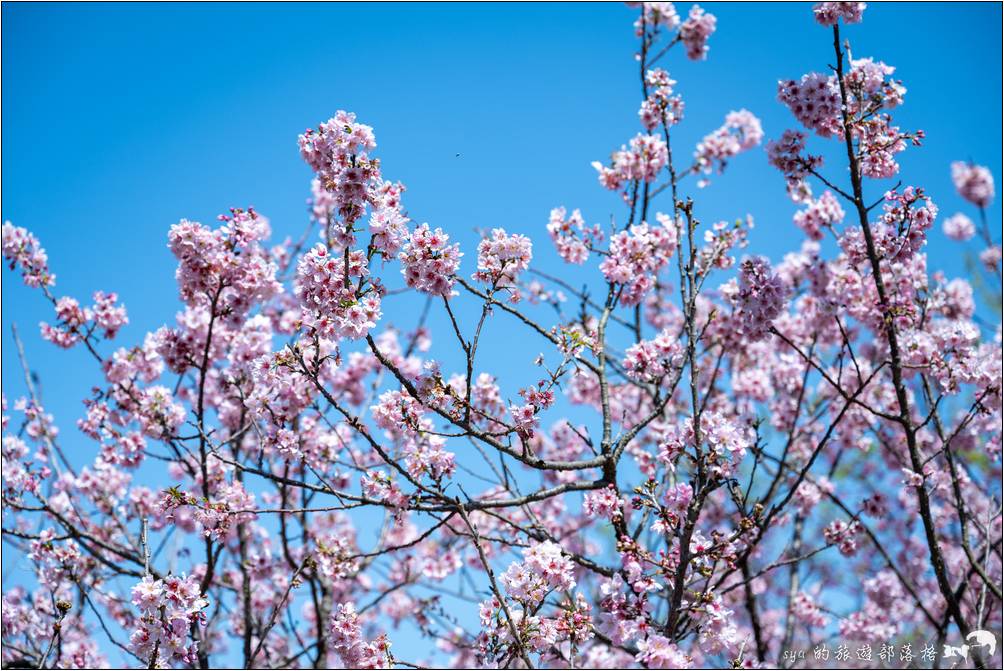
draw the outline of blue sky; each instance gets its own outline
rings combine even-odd
[[[30,229],[42,240],[58,278],[56,294],[87,298],[97,289],[118,291],[132,321],[117,339],[120,344],[139,342],[145,333],[171,321],[178,306],[173,260],[166,247],[167,228],[182,217],[207,222],[230,207],[252,205],[271,218],[276,240],[304,229],[310,172],[297,153],[296,134],[344,108],[375,128],[385,176],[408,185],[404,201],[414,220],[440,226],[463,244],[465,275],[473,271],[478,228],[504,227],[533,237],[537,264],[547,271],[558,267],[544,228],[550,209],[558,205],[581,208],[590,224],[625,215],[617,197],[599,187],[591,166],[638,132],[639,87],[632,24],[636,11],[619,4],[567,5],[339,5],[264,4],[3,4],[2,29],[3,218]],[[1001,5],[994,3],[870,4],[863,24],[846,30],[856,57],[871,56],[895,66],[909,93],[895,118],[903,128],[924,128],[926,144],[901,154],[904,182],[925,187],[946,216],[966,207],[950,185],[949,162],[971,158],[1001,177]],[[664,62],[686,102],[686,118],[674,132],[674,149],[685,154],[730,111],[745,107],[761,117],[768,139],[796,123],[776,98],[776,80],[826,68],[833,60],[830,32],[812,22],[810,4],[709,3],[719,22],[707,62],[689,62],[675,49]],[[56,415],[70,450],[92,449],[73,426],[98,372],[83,351],[64,352],[38,339],[37,323],[52,316],[42,298],[4,270],[1,342],[10,346],[10,324],[17,321],[32,366],[40,374],[47,408]],[[757,222],[749,251],[778,259],[801,242],[781,178],[759,150],[740,156],[705,190],[689,189],[705,222],[752,214]],[[525,367],[542,344],[516,341],[502,324],[489,333],[497,367]],[[962,275],[961,247],[935,231],[928,246],[931,267]],[[24,393],[14,348],[3,347],[3,388],[10,400]],[[405,324],[417,301],[387,299],[384,320]],[[889,186],[871,184],[873,198]],[[843,181],[844,174],[835,166],[828,173]],[[996,203],[990,221],[1001,221]]]

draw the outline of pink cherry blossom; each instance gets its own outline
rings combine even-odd
[[[833,230],[843,221],[845,213],[835,195],[829,191],[825,191],[818,200],[807,200],[805,208],[794,215],[794,223],[805,232],[807,237],[812,240],[821,240],[825,229]]]
[[[759,119],[747,110],[743,109],[737,112],[730,112],[726,117],[725,122],[722,126],[705,137],[697,146],[695,153],[696,165],[705,172],[710,173],[713,169],[719,172],[723,171],[728,159],[742,152],[758,146],[763,138],[763,131]]]
[[[579,210],[573,210],[571,214],[566,216],[566,211],[564,207],[558,207],[551,211],[549,223],[547,225],[547,230],[556,247],[559,254],[564,260],[570,263],[581,265],[588,259],[592,246],[603,241],[604,236],[598,226],[588,228]]]
[[[668,160],[668,151],[665,141],[658,136],[638,134],[630,141],[629,146],[624,146],[618,151],[612,152],[610,165],[605,165],[597,161],[591,165],[598,171],[600,184],[611,190],[620,190],[629,182],[653,182]]]
[[[951,170],[952,180],[958,192],[964,199],[978,207],[985,208],[991,203],[994,197],[994,183],[992,175],[986,167],[960,161],[951,163]]]
[[[24,228],[16,227],[9,221],[5,221],[2,227],[2,242],[4,258],[9,262],[10,268],[20,267],[24,284],[33,287],[51,286],[55,284],[55,276],[49,271],[47,254],[40,244],[37,238]]]
[[[319,243],[300,259],[296,269],[297,279],[295,290],[303,307],[305,320],[326,337],[337,336],[352,338],[362,338],[375,326],[381,315],[380,289],[372,284],[365,286],[364,281],[369,275],[365,254],[358,251],[335,255]]]
[[[969,217],[962,213],[958,213],[945,219],[943,223],[943,230],[946,236],[954,240],[961,241],[965,241],[970,239],[975,235],[976,231],[975,225]]]
[[[817,168],[822,165],[822,157],[805,154],[806,144],[806,138],[804,134],[798,131],[786,130],[779,140],[768,142],[767,147],[769,162],[785,176],[787,182],[789,195],[797,202],[803,202],[812,196],[806,180],[807,175]]]
[[[423,224],[414,230],[399,255],[402,266],[402,273],[408,286],[422,292],[437,295],[450,296],[455,279],[454,276],[458,269],[462,255],[458,244],[448,245],[449,237],[439,227],[432,231],[428,224]]]
[[[628,348],[625,355],[622,365],[628,376],[639,381],[656,381],[680,366],[684,358],[684,352],[677,335],[667,329],[662,331],[657,337],[649,341],[643,341]]]
[[[867,6],[866,2],[821,2],[814,5],[813,10],[817,22],[824,26],[834,26],[841,18],[845,24],[855,24],[861,22],[863,13]]]
[[[680,122],[683,117],[684,104],[681,96],[675,94],[673,88],[677,82],[670,77],[668,72],[660,68],[655,68],[647,72],[645,76],[645,83],[649,90],[648,96],[642,103],[639,112],[639,116],[643,126],[647,130],[651,131],[657,128],[660,124],[664,124],[667,128]]]
[[[643,24],[650,28],[655,27],[673,30],[679,27],[680,20],[673,2],[628,2],[629,7],[642,7],[642,17],[634,24],[639,37]]]
[[[814,72],[802,76],[800,80],[787,80],[778,82],[778,99],[787,106],[798,121],[809,130],[813,130],[822,137],[829,137],[842,132],[842,122],[840,118],[840,96],[837,82],[832,76]]]
[[[680,26],[679,35],[686,49],[687,57],[693,60],[704,60],[707,56],[709,49],[706,43],[711,35],[715,32],[717,20],[715,16],[706,12],[698,5],[694,5],[689,12],[688,17]]]
[[[621,296],[621,303],[625,305],[637,305],[654,284],[654,277],[657,272],[668,264],[677,246],[677,233],[675,225],[667,215],[660,213],[656,215],[657,225],[650,225],[645,222],[632,226],[626,231],[619,232],[611,237],[609,255],[600,265],[600,269],[607,280],[623,286],[624,290]]]
[[[756,257],[743,262],[741,267],[737,309],[743,334],[751,340],[760,340],[768,334],[772,322],[784,307],[786,291],[778,276],[774,274],[768,261],[762,257]]]
[[[478,269],[473,278],[498,288],[512,288],[520,274],[527,269],[532,258],[532,243],[526,236],[518,234],[507,234],[504,229],[493,229],[491,236],[482,240],[478,248]]]

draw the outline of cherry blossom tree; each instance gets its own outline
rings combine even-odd
[[[897,126],[893,113],[908,99],[893,67],[871,57],[853,58],[849,39],[866,4],[824,2],[804,18],[833,56],[807,74],[778,82],[778,101],[790,110],[792,127],[769,139],[751,110],[729,111],[693,150],[673,142],[676,125],[690,121],[666,62],[707,59],[717,18],[696,5],[682,17],[671,3],[635,3],[640,101],[638,133],[595,165],[600,187],[611,191],[620,213],[609,225],[592,224],[580,210],[558,206],[540,223],[563,260],[595,275],[591,291],[533,265],[534,245],[546,239],[494,229],[467,251],[436,225],[414,222],[404,204],[405,185],[386,179],[372,128],[344,110],[298,137],[300,154],[313,171],[310,222],[301,239],[271,244],[269,219],[251,208],[231,210],[211,226],[183,219],[167,233],[183,308],[171,323],[130,344],[112,343],[129,316],[114,292],[97,292],[88,300],[61,295],[42,243],[25,228],[3,224],[3,258],[55,311],[40,336],[60,348],[84,348],[93,356],[95,383],[76,424],[88,441],[86,466],[66,458],[65,439],[42,404],[22,353],[27,396],[3,405],[3,537],[6,551],[21,552],[34,579],[3,594],[3,664],[12,667],[422,667],[649,667],[855,665],[839,651],[874,645],[875,660],[932,665],[922,654],[981,629],[1000,635],[1002,606],[1001,429],[1001,328],[976,307],[974,281],[1000,306],[1001,229],[987,220],[995,185],[988,169],[963,161],[944,168],[972,210],[944,218],[926,190],[900,174],[899,154],[919,148],[925,134]],[[788,234],[802,243],[777,263],[743,254],[754,220],[702,221],[701,185],[749,154],[764,150],[778,172],[777,195],[793,202]],[[531,379],[508,379],[481,342],[485,327],[498,323],[542,348]],[[924,247],[940,216],[945,235],[973,246],[972,278],[949,278],[928,267]],[[392,327],[384,300],[403,291],[426,306],[417,324]],[[986,667],[991,653],[974,646],[965,662]],[[426,319],[436,312],[450,327],[433,338]],[[890,177],[905,180],[889,191],[875,184]],[[137,483],[139,472],[156,473],[151,487]]]

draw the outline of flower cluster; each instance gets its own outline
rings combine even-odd
[[[761,340],[769,334],[773,321],[783,311],[786,294],[786,288],[778,275],[774,274],[769,262],[764,257],[754,257],[743,262],[740,270],[739,289],[737,297],[737,310],[741,331],[749,341]]]
[[[857,140],[862,175],[874,178],[887,178],[896,174],[900,168],[893,156],[906,148],[906,139],[920,145],[924,132],[904,133],[892,124],[890,115],[881,111],[894,108],[901,104],[906,90],[899,81],[888,79],[896,69],[880,61],[866,58],[851,61],[849,71],[844,75],[843,82],[846,89],[846,110],[842,103],[842,92],[837,75],[827,75],[815,72],[804,75],[800,80],[784,80],[778,82],[778,99],[788,107],[799,122],[822,137],[838,136],[844,133],[846,123],[852,137]]]
[[[840,116],[841,106],[840,94],[836,77],[814,72],[802,76],[800,80],[784,80],[778,82],[778,99],[788,107],[797,120],[807,128],[814,131],[822,137],[829,137],[842,133],[843,129]]]
[[[539,421],[537,417],[537,409],[532,403],[527,403],[522,405],[510,405],[509,412],[516,432],[523,440],[527,440],[533,437],[535,432],[539,425]]]
[[[962,213],[958,213],[948,218],[943,222],[943,231],[947,237],[959,241],[965,241],[970,239],[975,235],[976,231],[975,225],[969,217]]]
[[[45,339],[63,348],[68,348],[90,336],[95,329],[102,329],[105,339],[113,339],[121,327],[128,323],[128,319],[125,307],[117,304],[118,299],[117,294],[98,291],[93,295],[94,305],[86,308],[81,307],[78,301],[71,297],[62,297],[56,301],[55,306],[58,323],[55,327],[44,322],[40,324],[41,335]]]
[[[822,240],[824,229],[834,230],[834,227],[842,223],[845,213],[835,195],[831,191],[826,191],[816,200],[810,199],[805,202],[805,208],[794,215],[794,222],[806,235],[810,240]]]
[[[622,146],[621,150],[612,153],[610,166],[606,166],[596,160],[592,165],[598,171],[600,184],[610,190],[619,191],[627,184],[635,181],[644,182],[653,182],[660,171],[666,166],[668,159],[668,149],[664,140],[658,136],[639,134],[630,141],[629,146]]]
[[[331,337],[356,339],[364,337],[376,324],[380,317],[380,294],[377,287],[369,286],[361,289],[362,281],[369,273],[365,255],[360,251],[347,251],[340,255],[332,254],[324,245],[318,244],[302,256],[297,266],[295,290],[303,309],[304,320],[315,328],[323,337]]]
[[[364,474],[360,480],[361,489],[366,496],[374,500],[384,502],[400,510],[404,510],[408,504],[408,496],[403,492],[395,481],[383,471],[372,471]]]
[[[566,262],[581,265],[588,259],[591,247],[603,240],[604,236],[598,225],[587,227],[579,209],[574,210],[569,217],[564,207],[559,207],[551,210],[547,230],[556,247],[559,254]]]
[[[641,6],[642,14],[635,23],[636,33],[641,38],[643,28],[664,28],[668,30],[675,30],[680,24],[680,19],[673,2],[627,2],[628,6],[636,7]]]
[[[858,123],[855,127],[855,134],[859,139],[862,155],[860,163],[863,175],[876,179],[891,178],[899,172],[899,164],[894,158],[895,154],[904,150],[907,146],[903,135],[898,127],[889,125],[888,115],[877,115],[869,119]]]
[[[182,300],[191,307],[206,308],[233,325],[240,324],[253,307],[280,293],[283,289],[276,279],[277,266],[259,243],[270,235],[269,223],[252,209],[246,210],[234,209],[231,217],[221,216],[224,226],[214,230],[195,222],[184,220],[170,228],[169,235],[169,248],[179,262],[176,275]]]
[[[988,271],[995,272],[999,271],[1004,256],[1001,245],[992,245],[982,250],[979,256],[981,262]]]
[[[837,545],[841,553],[845,556],[852,556],[857,552],[858,546],[858,536],[862,533],[860,524],[857,520],[853,520],[849,523],[839,520],[835,520],[823,529],[823,536],[827,543]]]
[[[425,417],[426,409],[416,400],[404,391],[388,391],[381,395],[377,404],[370,407],[372,417],[377,426],[383,428],[391,439],[402,445],[408,472],[412,477],[418,479],[425,473],[435,481],[452,475],[455,467],[454,454],[444,449],[447,440],[431,432],[434,428],[431,421]]]
[[[231,536],[237,525],[255,519],[255,495],[247,491],[239,481],[217,486],[213,501],[199,501],[192,495],[169,490],[164,495],[160,503],[160,508],[167,518],[177,518],[177,507],[184,505],[191,506],[193,510],[193,519],[201,526],[204,537],[219,541]]]
[[[635,659],[644,665],[644,668],[659,669],[690,669],[694,666],[691,658],[669,639],[659,634],[653,633],[638,642],[638,653]]]
[[[93,317],[97,326],[103,330],[105,338],[114,338],[120,328],[129,323],[125,307],[117,304],[118,298],[116,293],[106,293],[98,290],[93,296],[94,304],[92,308]]]
[[[806,177],[817,168],[822,165],[822,157],[805,154],[806,144],[806,138],[804,134],[798,131],[786,130],[779,140],[768,142],[767,147],[768,161],[783,174],[786,180],[789,195],[798,202],[806,201],[811,196],[811,192],[806,181]]]
[[[865,2],[821,2],[814,5],[813,10],[816,20],[820,24],[824,26],[833,26],[841,19],[847,24],[853,24],[860,23],[862,19],[863,13],[867,6]]]
[[[413,478],[417,479],[426,474],[434,481],[440,481],[453,475],[455,468],[455,454],[443,448],[448,442],[440,436],[425,432],[408,439],[405,444],[404,452],[406,464],[409,473]]]
[[[763,137],[763,132],[760,120],[746,109],[728,113],[722,126],[703,138],[697,146],[694,156],[697,167],[705,172],[709,173],[714,169],[720,172],[724,170],[727,160],[743,151],[749,150],[759,145]]]
[[[995,194],[993,176],[986,167],[960,161],[951,163],[951,174],[953,182],[958,192],[964,199],[980,208],[985,208],[991,203]],[[5,243],[5,255],[6,253],[6,241]]]
[[[584,496],[583,505],[583,513],[589,517],[609,519],[621,514],[624,502],[618,495],[615,487],[611,485],[602,489],[589,492]]]
[[[693,5],[686,20],[680,25],[679,36],[684,45],[688,57],[692,60],[702,60],[706,58],[709,49],[707,42],[710,36],[715,32],[717,20],[715,16],[707,12],[698,5]]]
[[[390,643],[384,633],[371,640],[364,638],[361,621],[353,603],[349,603],[337,604],[332,612],[327,631],[333,649],[340,659],[345,668],[369,669],[384,668],[391,668],[393,660],[390,654]]]
[[[15,226],[8,221],[3,223],[2,230],[2,240],[3,256],[9,263],[11,269],[20,267],[24,284],[33,287],[43,287],[55,285],[55,275],[51,273],[48,267],[48,258],[46,253],[35,236],[24,228]]]
[[[683,43],[688,57],[693,60],[704,60],[708,52],[707,41],[716,29],[717,19],[697,5],[692,6],[687,18],[682,23],[673,2],[627,2],[629,6],[642,8],[641,15],[634,25],[636,36],[643,37],[647,32],[654,36],[661,28],[670,31],[678,29],[677,39]]]
[[[553,590],[569,590],[575,586],[574,565],[562,552],[561,546],[549,541],[533,544],[523,552],[523,562],[513,562],[501,577],[501,581],[510,597],[531,607],[542,602],[545,597]]]
[[[683,358],[683,349],[677,336],[666,328],[658,336],[651,340],[644,340],[629,347],[626,352],[622,365],[627,376],[635,380],[647,382],[659,380],[682,364]]]
[[[659,67],[646,72],[645,83],[649,90],[648,95],[641,105],[639,115],[643,127],[651,131],[663,123],[667,128],[676,124],[683,118],[684,104],[682,98],[673,91],[676,81],[669,77],[669,73]]]
[[[59,320],[59,326],[53,327],[44,322],[40,323],[41,336],[50,342],[64,348],[69,348],[79,341],[83,335],[85,325],[93,316],[90,310],[86,310],[80,307],[79,303],[75,298],[65,297],[57,300],[55,305],[56,315]]]
[[[664,492],[662,501],[672,518],[676,520],[680,519],[685,513],[693,498],[693,488],[690,483],[682,482],[674,486],[669,488]]]
[[[172,436],[186,417],[185,409],[177,402],[169,389],[159,385],[144,388],[138,401],[137,418],[144,434],[152,438],[158,439]]]
[[[709,410],[701,414],[699,438],[702,445],[706,444],[710,449],[709,457],[713,459],[715,472],[726,476],[731,473],[753,443],[752,432],[737,418],[723,411]],[[698,436],[695,432],[692,418],[682,422],[666,426],[662,433],[662,439],[658,446],[658,460],[672,471],[676,471],[676,462],[686,449],[696,447]],[[693,493],[688,484],[682,483],[675,488],[664,493],[664,502],[678,516],[688,504]]]
[[[399,255],[402,266],[402,273],[408,286],[424,293],[443,296],[450,296],[455,282],[455,275],[459,267],[462,254],[459,250],[459,244],[448,245],[449,237],[439,227],[432,231],[428,224],[422,224],[414,230]]]
[[[372,235],[372,245],[383,255],[388,258],[395,255],[408,238],[409,232],[408,225],[410,220],[403,211],[401,195],[405,190],[404,184],[385,181],[370,192],[373,209],[369,222],[369,230]]]
[[[677,246],[677,228],[668,215],[659,212],[656,216],[657,224],[651,225],[645,222],[632,226],[626,231],[621,231],[611,237],[609,254],[600,265],[600,270],[609,282],[621,285],[623,289],[620,298],[621,304],[631,306],[639,304],[650,289],[654,286],[657,273],[668,264]]]
[[[532,244],[529,238],[520,234],[507,234],[503,228],[492,229],[491,237],[483,238],[478,247],[478,269],[472,278],[490,285],[494,288],[513,288],[519,274],[528,268],[532,257]]]
[[[202,595],[198,581],[192,576],[180,576],[172,575],[161,580],[146,576],[132,588],[132,603],[141,611],[135,629],[129,638],[132,651],[154,668],[174,662],[197,664],[197,645],[191,638],[192,629],[206,623],[204,611],[209,601]]]
[[[873,227],[875,243],[881,254],[889,259],[900,260],[917,253],[926,244],[927,232],[934,224],[938,211],[937,206],[924,194],[923,190],[908,186],[901,191],[893,190],[886,193],[881,217]]]
[[[368,199],[370,186],[380,180],[379,161],[370,158],[367,153],[377,147],[372,127],[357,122],[354,114],[339,110],[329,121],[320,123],[317,130],[309,129],[299,136],[298,143],[302,157],[318,175],[321,184],[330,195],[331,210],[343,218],[346,230],[351,230],[352,224],[363,215]]]
[[[845,83],[851,94],[849,110],[853,113],[872,112],[879,109],[892,109],[902,104],[906,90],[900,81],[888,79],[895,72],[895,68],[881,61],[876,61],[871,58],[851,59],[851,68],[845,76]]]
[[[745,456],[747,448],[753,444],[750,430],[734,418],[724,413],[715,411],[709,411],[702,414],[700,423],[701,433],[701,439],[717,454],[739,459]]]

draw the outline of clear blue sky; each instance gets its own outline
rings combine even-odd
[[[149,4],[3,4],[2,14],[3,217],[39,235],[58,277],[57,294],[88,298],[95,289],[118,291],[132,320],[117,342],[130,345],[172,318],[178,305],[173,260],[166,248],[166,229],[182,217],[208,222],[231,206],[253,205],[272,219],[276,239],[302,231],[310,172],[297,153],[296,134],[344,108],[374,127],[386,177],[406,183],[405,203],[414,219],[442,227],[463,244],[465,274],[474,268],[476,228],[503,227],[531,235],[542,268],[557,267],[544,227],[552,206],[580,207],[590,223],[624,216],[616,197],[599,187],[589,161],[603,158],[638,131],[639,92],[632,25],[636,11],[619,4],[493,5]],[[847,30],[856,56],[872,56],[895,66],[909,92],[896,117],[902,128],[923,128],[929,135],[924,147],[901,154],[905,182],[924,186],[947,215],[965,207],[950,185],[949,162],[970,157],[1001,177],[1001,7],[998,3],[870,4],[863,24]],[[665,62],[686,102],[686,118],[674,135],[674,147],[686,153],[731,110],[746,107],[761,117],[768,139],[797,124],[776,99],[776,80],[826,68],[833,58],[829,32],[812,21],[810,4],[707,4],[719,21],[707,62],[687,62],[678,49]],[[41,298],[5,269],[2,290],[3,388],[11,401],[24,393],[9,327],[18,322],[32,366],[40,373],[47,407],[57,416],[69,449],[93,449],[73,426],[98,372],[82,351],[63,352],[39,340],[36,323],[53,316]],[[740,157],[699,196],[699,216],[708,221],[753,214],[758,222],[749,251],[777,258],[800,243],[781,178],[759,150]],[[959,247],[938,232],[927,246],[932,265],[958,276],[963,270]],[[404,323],[412,305],[386,303],[385,320]],[[495,344],[511,341],[501,326],[490,335]],[[994,204],[990,221],[1000,222],[1000,208]]]

